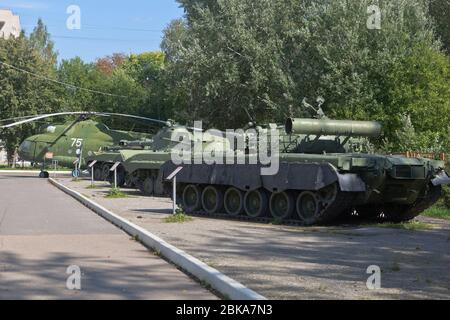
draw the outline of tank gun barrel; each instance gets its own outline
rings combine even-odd
[[[332,120],[328,119],[312,119],[290,118],[286,121],[285,129],[287,134],[321,135],[349,136],[350,137],[379,137],[382,132],[382,126],[379,122],[371,121]]]
[[[150,146],[153,144],[153,140],[149,140],[133,141],[127,141],[123,140],[120,142],[120,146],[123,147],[145,147]]]

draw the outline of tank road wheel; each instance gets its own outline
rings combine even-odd
[[[287,192],[273,193],[270,199],[270,211],[272,216],[276,219],[284,220],[289,219],[292,215],[295,209],[295,202],[294,198],[291,193],[286,191]]]
[[[338,187],[337,183],[330,185],[318,191],[317,193],[320,202],[323,207],[327,207],[331,205],[336,199],[339,191]]]
[[[244,212],[244,199],[243,192],[240,190],[236,188],[229,188],[226,192],[224,198],[224,207],[227,214],[231,216],[238,216]]]
[[[297,213],[299,218],[305,225],[324,224],[334,222],[344,214],[352,209],[352,204],[355,198],[355,194],[348,192],[341,192],[339,187],[336,182],[335,184],[326,187],[316,192],[304,191],[298,196],[296,204]]]
[[[119,167],[117,170],[117,187],[122,188],[125,186],[126,180],[126,173],[123,167]],[[114,173],[112,176],[112,184],[114,184]]]
[[[320,212],[320,205],[319,200],[316,194],[312,192],[306,191],[300,194],[297,199],[296,205],[297,213],[301,221],[307,225],[311,225],[316,223]]]
[[[202,206],[204,211],[209,214],[220,213],[223,209],[223,193],[216,187],[212,186],[208,186],[203,190],[202,197]]]
[[[102,171],[101,180],[103,181],[107,181],[110,175],[110,166],[108,164],[104,164],[102,167]]]
[[[153,195],[154,191],[154,179],[151,177],[147,177],[144,181],[142,185],[142,192],[145,196],[149,196]]]
[[[125,178],[125,186],[129,188],[133,188],[134,187],[134,183],[132,178],[128,173]]]
[[[252,191],[248,191],[245,195],[244,204],[245,211],[248,217],[254,218],[263,217],[267,215],[268,207],[269,203],[268,196],[266,191],[262,189]]]
[[[186,212],[187,213],[193,213],[197,211],[201,208],[201,190],[198,186],[194,185],[189,185],[184,188],[182,196],[182,204],[183,208]]]
[[[95,168],[94,171],[94,180],[97,181],[101,181],[102,179],[102,169],[98,168]]]
[[[154,183],[154,195],[159,196],[170,195],[172,192],[172,188],[166,190],[166,186],[168,186],[164,184],[163,179],[161,174],[160,174],[155,178]]]

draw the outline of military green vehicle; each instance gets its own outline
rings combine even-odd
[[[90,163],[96,160],[97,162],[94,166],[94,178],[101,181],[106,180],[113,183],[113,175],[109,169],[117,162],[121,162],[117,169],[117,185],[120,187],[126,186],[135,187],[140,190],[143,195],[150,196],[162,196],[166,194],[164,188],[162,176],[160,172],[160,168],[163,164],[171,159],[171,152],[174,147],[180,144],[180,140],[173,140],[177,137],[186,137],[186,141],[194,142],[193,128],[179,125],[169,121],[167,125],[160,130],[151,140],[131,141],[122,141],[119,146],[105,148],[102,152],[95,153],[91,156],[86,158],[86,162]],[[227,147],[228,140],[204,132],[201,136],[201,142],[203,148],[207,146],[219,148]]]
[[[150,160],[154,165],[154,161],[163,163],[171,158],[168,151],[164,151],[169,149],[176,142],[171,141],[172,134],[176,132],[190,134],[186,127],[177,125],[168,120],[167,124],[154,135],[152,139],[136,140],[122,140],[119,144],[102,148],[102,150],[94,153],[85,159],[88,164],[97,161],[91,170],[94,170],[94,179],[97,181],[108,181],[113,183],[113,175],[110,171],[111,167],[117,162],[121,163],[117,169],[117,183],[118,187],[128,186],[131,187],[137,187],[145,194],[144,190],[148,190],[144,188],[146,177],[143,177],[142,181],[138,179],[137,172],[132,176],[133,171],[127,170],[131,163],[129,159],[136,159],[137,156],[141,156],[145,154],[151,154],[156,157]]]
[[[103,147],[116,145],[123,140],[129,140],[140,139],[150,136],[144,133],[128,132],[111,129],[101,122],[93,120],[92,118],[119,117],[159,124],[166,124],[162,121],[138,116],[111,113],[93,112],[63,112],[51,114],[36,115],[17,118],[0,120],[0,129],[7,129],[55,117],[77,117],[73,120],[59,125],[54,124],[46,126],[41,133],[27,138],[22,142],[18,150],[19,155],[21,159],[36,164],[41,162],[42,166],[40,177],[44,178],[48,178],[49,174],[45,169],[47,164],[57,160],[60,166],[70,167],[74,167],[74,162],[78,160],[78,168],[74,169],[73,176],[78,176],[81,170],[86,163],[85,157],[91,155]],[[17,121],[12,123],[1,125],[3,122]]]
[[[260,171],[264,166],[260,164],[213,164],[183,164],[183,170],[177,175],[178,191],[177,201],[185,212],[212,215],[225,214],[229,217],[244,217],[248,219],[269,220],[273,219],[307,225],[325,224],[332,223],[344,216],[356,211],[360,216],[373,217],[379,216],[391,221],[399,222],[412,219],[436,202],[441,197],[441,184],[450,184],[450,179],[444,171],[444,162],[427,159],[380,155],[371,153],[368,139],[379,137],[382,132],[382,126],[378,122],[362,121],[342,121],[324,118],[320,119],[288,119],[285,126],[285,131],[280,138],[279,171],[274,175],[263,176]],[[168,160],[161,169],[164,181],[173,172],[177,165]],[[168,188],[171,183],[166,181]]]

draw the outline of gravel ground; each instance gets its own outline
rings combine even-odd
[[[329,227],[303,227],[281,226],[195,217],[192,221],[180,224],[171,224],[163,221],[171,212],[171,199],[142,197],[133,190],[123,190],[131,196],[124,199],[105,199],[108,185],[100,184],[100,189],[88,190],[89,181],[73,182],[68,178],[58,180],[132,222],[143,227],[263,295],[272,299],[450,299],[450,221],[422,217],[418,219],[434,226],[431,230],[413,231],[352,225]],[[365,272],[371,264],[381,267],[381,290],[368,290],[365,283],[370,275]]]

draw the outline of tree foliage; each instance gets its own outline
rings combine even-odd
[[[444,49],[450,54],[450,17],[449,19],[450,13],[450,0],[429,0],[429,8],[432,19],[433,18],[436,25],[436,32],[442,42]]]
[[[117,53],[99,59],[94,63],[85,63],[79,58],[68,60],[63,60],[58,69],[60,81],[106,94],[101,94],[71,87],[65,89],[65,103],[68,109],[133,114],[165,119],[170,115],[167,111],[172,109],[167,105],[165,97],[164,74],[164,66],[165,56],[160,52],[148,52],[141,54],[133,54],[129,56]],[[108,121],[117,128],[130,129],[129,123],[124,124],[119,121]]]
[[[3,119],[56,111],[61,106],[62,100],[59,89],[56,84],[40,80],[28,73],[23,72],[5,65],[0,65],[0,114]],[[43,77],[55,78],[56,72],[56,62],[52,53],[52,45],[44,28],[39,24],[33,33],[28,38],[23,34],[17,38],[11,38],[8,40],[0,39],[0,61],[21,69],[38,74]],[[32,125],[25,125],[17,128],[0,131],[0,140],[4,140],[9,159],[13,156],[15,149],[22,140],[32,132]]]
[[[300,103],[305,97],[312,100],[321,95],[326,101],[324,108],[329,117],[353,119],[378,120],[384,122],[386,137],[392,141],[402,124],[402,115],[410,116],[418,135],[426,134],[429,145],[436,139],[444,140],[449,121],[448,102],[448,58],[440,52],[428,10],[428,0],[357,1],[259,0],[179,0],[186,12],[186,19],[172,22],[166,31],[162,47],[168,59],[168,74],[174,93],[182,103],[179,116],[188,119],[203,119],[211,125],[232,127],[241,126],[247,121],[245,107],[260,122],[281,122],[287,116],[305,116]],[[376,3],[381,9],[381,30],[369,29],[366,24],[369,18],[368,7]]]

